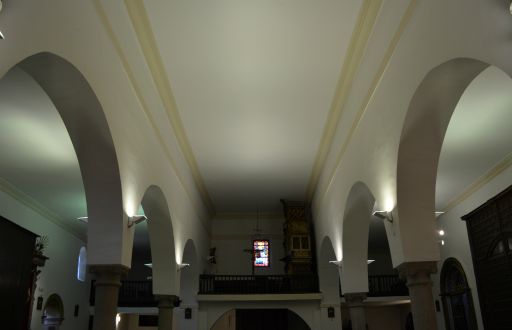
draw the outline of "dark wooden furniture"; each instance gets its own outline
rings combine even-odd
[[[0,321],[1,329],[28,329],[32,299],[31,295],[33,278],[33,258],[35,241],[37,236],[33,233],[23,228],[0,216]]]
[[[284,239],[283,243],[286,257],[281,260],[285,262],[285,273],[290,274],[312,274],[316,273],[315,254],[314,255],[313,227],[308,208],[305,202],[299,201],[290,201],[281,199],[285,218],[285,222],[283,226]]]
[[[485,329],[491,330],[512,329],[512,186],[462,218],[466,221],[478,289],[481,311]]]

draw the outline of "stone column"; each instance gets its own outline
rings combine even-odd
[[[417,330],[436,330],[437,326],[434,301],[432,291],[432,282],[429,275],[437,272],[437,263],[432,261],[428,262],[408,262],[401,264],[398,268],[401,278],[406,279],[411,301],[411,308],[414,324],[414,328]]]
[[[353,330],[367,330],[366,323],[366,318],[364,306],[364,301],[366,298],[366,293],[344,293],[345,300],[349,309],[352,327]]]
[[[121,277],[127,273],[128,269],[126,266],[120,265],[90,265],[89,270],[95,277],[95,282],[94,286],[95,294],[95,302],[93,328],[95,330],[116,330],[115,318],[116,320],[119,289],[121,285]]]
[[[158,302],[159,315],[158,320],[158,330],[172,330],[173,320],[173,309],[175,306],[175,302],[177,301],[178,297],[174,295],[155,295]]]

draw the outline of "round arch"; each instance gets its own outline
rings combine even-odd
[[[311,326],[304,318],[300,316],[300,313],[290,308],[267,308],[263,309],[255,308],[226,308],[226,309],[215,314],[212,322],[208,324],[208,329],[215,330],[232,329],[237,322],[237,318],[260,329],[278,327],[279,329],[290,330],[310,330]],[[284,318],[283,322],[284,324],[278,324],[280,317]],[[268,313],[270,315],[266,317],[261,317],[259,316],[264,313]],[[265,320],[266,322],[272,322],[272,324],[264,324]],[[255,322],[261,322],[262,324],[255,324]],[[275,313],[275,315],[271,315],[271,313]],[[286,329],[282,327],[286,325]]]
[[[148,219],[148,230],[150,243],[152,262],[152,271],[153,293],[161,295],[177,295],[177,268],[173,228],[171,218],[167,201],[161,189],[155,185],[151,185],[144,193],[141,203],[144,212]]]
[[[489,64],[478,60],[467,58],[455,58],[436,67],[429,72],[422,81],[411,99],[402,130],[398,152],[397,173],[397,207],[398,223],[402,245],[401,249],[402,261],[432,261],[439,260],[439,249],[436,236],[435,207],[435,190],[437,174],[437,168],[444,137],[451,117],[460,98],[468,86]]]
[[[331,263],[331,261],[337,261],[332,242],[329,236],[325,236],[322,241],[318,258],[318,270],[320,291],[323,293],[323,302],[329,304],[339,304],[340,300],[339,290],[340,280],[339,267],[336,265]]]
[[[64,305],[62,300],[58,294],[51,294],[48,298],[44,306],[42,316],[42,323],[44,329],[56,329],[60,326],[64,319]]]
[[[441,294],[443,305],[443,309],[446,327],[448,329],[477,329],[476,317],[473,302],[471,291],[463,267],[457,259],[453,258],[449,258],[444,261],[441,271],[440,282]]]
[[[343,255],[341,273],[341,284],[343,293],[349,293],[368,292],[368,243],[371,217],[375,202],[374,196],[364,182],[357,181],[352,187],[346,200],[342,226],[342,249]]]
[[[79,164],[87,202],[88,228],[89,264],[129,264],[123,257],[123,246],[125,242],[124,217],[120,173],[115,148],[106,117],[102,107],[96,95],[85,78],[75,66],[63,58],[49,52],[41,52],[26,58],[14,66],[23,70],[38,83],[53,103],[64,123],[75,151]]]
[[[196,248],[194,243],[192,239],[188,239],[185,245],[182,256],[182,265],[179,265],[180,269],[180,293],[179,295],[183,305],[190,305],[196,303],[196,296],[198,292],[199,275],[199,271],[200,267]]]

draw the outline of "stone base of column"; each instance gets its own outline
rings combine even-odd
[[[173,309],[176,305],[179,299],[176,295],[155,295],[155,297],[158,302],[159,315],[158,320],[158,330],[172,330],[173,320]]]
[[[437,272],[437,262],[430,261],[428,262],[406,262],[397,267],[401,278],[406,280],[411,300],[411,308],[413,319],[415,330],[436,330],[437,326],[434,301],[432,291],[432,282],[429,276]]]
[[[89,265],[89,271],[95,278],[94,291],[95,289],[95,302],[93,328],[95,330],[115,330],[119,289],[121,285],[121,277],[128,272],[129,268],[123,265]]]
[[[364,306],[364,301],[368,295],[365,293],[345,293],[344,295],[347,305],[349,309],[352,327],[353,330],[366,330],[366,316]]]

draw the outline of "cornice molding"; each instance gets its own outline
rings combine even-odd
[[[512,164],[512,153],[509,153],[504,159],[465,189],[464,191],[449,201],[447,205],[442,209],[443,212],[447,212],[454,208],[465,200],[472,195],[490,181],[510,167]]]
[[[146,9],[142,0],[125,0],[124,2],[130,17],[131,23],[133,27],[152,77],[165,109],[167,116],[169,122],[173,128],[180,147],[192,173],[195,183],[211,216],[216,212],[199,170],[196,159],[193,153],[187,136],[186,135],[172,91],[169,78],[159,50],[149,19]]]
[[[383,0],[364,0],[359,13],[356,25],[352,34],[351,39],[344,61],[333,99],[324,128],[322,137],[310,177],[306,192],[306,200],[311,200],[316,189],[336,132],[339,123],[342,116],[344,107],[353,83],[353,81],[362,59],[371,34],[375,25],[380,8]]]
[[[176,162],[168,148],[164,138],[161,133],[143,95],[134,73],[122,49],[122,47],[117,37],[100,0],[93,0],[96,12],[102,24],[104,29],[114,48],[120,60],[124,70],[142,109],[156,136],[161,146],[165,156],[174,170],[180,184],[183,188],[192,204],[195,205],[194,210],[203,227],[208,235],[211,235],[211,231],[209,227],[205,222],[210,219],[205,219],[198,214],[197,211],[200,207],[194,201],[194,199],[178,169]],[[210,208],[204,199],[204,196],[201,195],[203,201],[209,212],[210,217],[214,216],[215,212]]]
[[[37,213],[41,216],[50,221],[81,240],[85,242],[87,241],[86,236],[74,226],[68,223],[66,219],[57,213],[49,209],[27,194],[22,191],[6,180],[0,177],[0,190],[14,199],[32,210]]]
[[[328,176],[329,180],[327,185],[323,188],[321,192],[317,191],[319,195],[318,201],[322,203],[327,193],[330,189],[335,178],[345,153],[364,115],[367,110],[372,99],[382,79],[391,58],[408,24],[411,19],[419,0],[411,0],[406,10],[402,16],[397,29],[387,49],[376,73],[373,79],[370,87],[358,111],[347,136],[338,154],[333,168]]]

